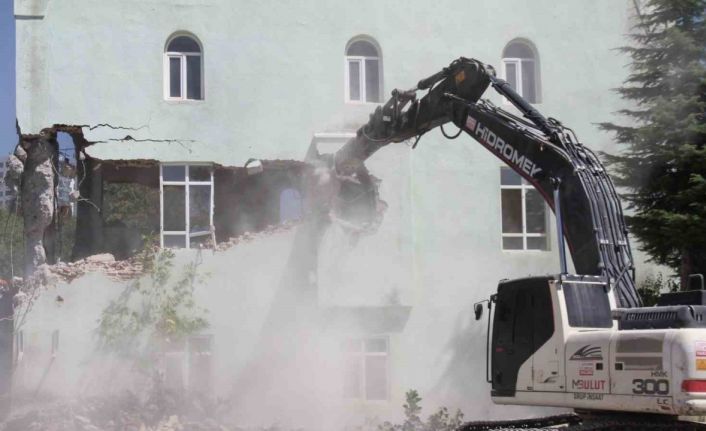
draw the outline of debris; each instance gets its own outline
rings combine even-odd
[[[90,256],[85,258],[85,261],[89,263],[110,263],[115,262],[115,259],[113,255],[109,253],[101,253],[103,254],[98,254]]]
[[[27,157],[27,153],[21,146],[17,146],[14,152],[14,156],[15,156],[23,163],[26,161]]]
[[[21,177],[24,170],[24,164],[21,158],[14,155],[9,155],[7,162],[7,170],[5,174],[5,183],[11,188],[15,189],[19,186]],[[25,151],[18,146],[17,148],[21,150],[24,155],[24,159],[25,161],[27,156]]]
[[[223,251],[243,242],[250,242],[264,236],[291,230],[299,224],[295,221],[290,221],[276,225],[271,225],[260,231],[255,233],[249,232],[245,232],[239,236],[231,238],[228,240],[217,244],[215,248],[216,251]]]
[[[120,261],[116,261],[112,254],[104,253],[86,257],[86,258],[70,263],[61,262],[49,267],[49,271],[63,281],[70,282],[86,273],[99,272],[104,274],[113,280],[123,281],[133,279],[139,277],[143,272],[143,266],[139,259],[135,257]]]
[[[27,299],[28,295],[24,292],[20,291],[14,295],[13,299],[15,304],[15,308],[18,308],[18,305],[24,303]]]
[[[0,423],[0,431],[247,431],[284,430],[278,427],[243,428],[221,422],[216,418],[228,413],[228,409],[221,403],[204,400],[199,397],[180,397],[173,394],[167,394],[157,398],[152,397],[142,400],[130,391],[119,395],[47,402],[18,409],[4,424]]]
[[[263,165],[261,161],[256,159],[249,159],[245,164],[246,171],[248,175],[254,175],[260,173],[264,171],[264,169]]]
[[[46,266],[49,275],[44,275],[42,279],[49,279],[49,284],[56,279],[51,279],[52,276],[69,283],[87,273],[96,272],[105,274],[108,278],[118,281],[127,281],[143,275],[143,265],[139,256],[134,256],[124,260],[116,260],[111,253],[102,253],[100,254],[92,255],[80,260],[68,263],[60,262],[52,266]],[[254,241],[263,236],[288,231],[298,225],[295,221],[269,226],[263,230],[255,233],[247,232],[239,236],[213,246],[211,241],[203,248],[217,251],[224,251],[240,243]]]

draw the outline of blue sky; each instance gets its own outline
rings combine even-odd
[[[13,2],[8,0],[0,0],[0,155],[4,155],[12,151],[17,142],[15,126],[15,38],[13,10]]]

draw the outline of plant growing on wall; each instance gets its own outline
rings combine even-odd
[[[118,297],[112,301],[103,311],[99,321],[98,334],[101,347],[109,351],[137,358],[145,358],[155,351],[148,346],[159,346],[182,341],[187,337],[208,327],[206,316],[207,311],[196,305],[193,294],[196,286],[204,281],[204,275],[198,272],[199,259],[185,265],[178,276],[174,276],[174,253],[168,249],[162,250],[149,248],[140,253],[139,257],[142,263],[146,276],[128,284]]]

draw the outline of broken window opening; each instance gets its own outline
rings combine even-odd
[[[248,175],[244,169],[220,168],[215,171],[215,213],[214,218],[216,238],[218,242],[223,242],[248,232],[258,232],[272,226],[299,220],[303,217],[303,181],[304,163],[295,161],[271,161],[263,160],[263,171],[255,175]]]
[[[58,149],[57,171],[58,177],[56,188],[56,208],[55,227],[57,235],[56,256],[58,261],[70,261],[73,251],[76,233],[76,220],[77,204],[76,200],[77,180],[77,151],[72,135],[64,131],[58,131],[56,138]]]
[[[78,188],[81,198],[77,203],[76,230],[75,241],[71,260],[78,260],[101,252],[103,247],[103,226],[101,210],[102,206],[103,181],[102,176],[103,168],[101,162],[84,155],[78,164]]]
[[[159,192],[159,168],[156,161],[102,161],[85,156],[79,163],[79,171],[84,172],[86,176],[79,175],[79,187],[81,194],[78,206],[76,245],[74,254],[75,260],[100,253],[109,253],[119,260],[127,259],[147,247],[159,244],[158,234],[160,221]]]
[[[121,176],[130,177],[134,182],[115,181],[119,179],[105,180],[103,196],[104,250],[110,253],[118,260],[129,258],[146,247],[158,244],[157,235],[159,231],[160,216],[158,183],[156,179],[158,172],[156,166],[148,168],[127,168],[121,169]],[[134,181],[140,176],[147,181],[138,182]]]
[[[265,168],[260,174],[248,176],[242,168],[216,166],[212,163],[161,163],[149,160],[103,161],[81,154],[78,164],[77,185],[81,192],[77,208],[76,233],[73,260],[101,253],[110,253],[118,260],[128,259],[146,246],[157,245],[167,248],[186,248],[209,247],[247,232],[257,232],[279,224],[300,220],[303,215],[302,204],[302,175],[306,164],[293,161],[263,161]]]
[[[210,242],[215,243],[215,233],[213,227],[213,210],[214,206],[213,191],[213,168],[211,164],[160,164],[160,194],[161,222],[160,239],[162,247],[173,248],[197,248]]]

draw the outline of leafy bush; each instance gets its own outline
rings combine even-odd
[[[409,390],[406,394],[406,402],[403,406],[405,418],[403,424],[393,424],[387,421],[378,427],[378,431],[451,431],[455,430],[463,424],[463,419],[464,415],[458,408],[452,416],[446,407],[442,407],[435,413],[429,416],[426,422],[422,421],[421,416],[422,409],[421,404],[422,399],[416,390]]]
[[[678,290],[678,285],[674,280],[670,279],[665,280],[662,273],[658,273],[658,276],[647,276],[643,282],[638,287],[638,291],[643,301],[644,306],[655,306],[659,297],[662,293],[670,292],[674,292]]]
[[[151,344],[162,345],[166,343],[177,342],[208,327],[208,323],[205,317],[206,310],[196,305],[193,296],[195,285],[203,282],[203,276],[198,274],[198,263],[194,262],[185,265],[181,275],[172,282],[173,252],[167,249],[161,250],[145,249],[139,256],[147,276],[146,280],[138,279],[128,284],[121,294],[104,309],[99,324],[98,333],[101,346],[106,350],[138,357],[148,354],[146,347]]]

